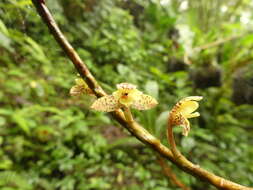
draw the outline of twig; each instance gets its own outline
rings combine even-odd
[[[171,168],[168,165],[164,159],[164,158],[159,155],[157,156],[157,160],[162,169],[164,173],[171,181],[173,183],[177,186],[184,190],[190,190],[190,188],[189,188],[181,182],[173,172]]]
[[[199,51],[207,49],[221,45],[229,41],[235,40],[244,36],[251,33],[252,32],[247,32],[245,35],[245,33],[237,35],[232,36],[225,38],[219,39],[213,42],[206,44],[193,48],[193,51]]]
[[[129,107],[125,106],[123,109],[123,110],[125,117],[126,121],[129,123],[134,122],[134,121],[131,111]]]
[[[193,48],[192,51],[193,52],[195,53],[204,50],[218,46],[219,46],[230,41],[236,40],[240,38],[253,33],[253,30],[252,32],[251,30],[247,32],[242,34],[231,36],[226,38],[222,38],[210,43],[198,46]],[[187,52],[185,52],[184,57],[184,62],[190,65],[191,64],[193,63],[190,60],[190,58]]]
[[[253,188],[249,188],[235,183],[224,179],[196,166],[187,160],[183,161],[178,160],[174,157],[172,152],[157,139],[153,136],[146,130],[142,126],[135,122],[127,122],[124,117],[123,111],[114,111],[111,115],[124,127],[134,136],[144,143],[148,145],[162,156],[169,160],[175,164],[180,168],[190,174],[217,187],[217,188],[227,190],[253,190]],[[53,18],[45,4],[44,0],[31,0],[37,9],[38,12],[59,44],[72,62],[75,66],[80,75],[84,78],[88,85],[95,93],[98,98],[106,94],[103,90],[98,84],[96,80],[92,75],[73,48],[66,39],[56,24]]]

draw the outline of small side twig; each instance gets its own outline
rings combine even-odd
[[[190,188],[189,188],[181,182],[173,172],[171,168],[169,166],[164,159],[164,158],[159,155],[157,156],[157,160],[162,169],[164,174],[166,175],[164,176],[167,176],[172,183],[184,190],[190,190]]]
[[[248,31],[248,32],[241,34],[236,35],[227,37],[228,38],[222,38],[212,42],[198,46],[193,48],[192,52],[194,52],[194,53],[202,51],[207,49],[212,48],[223,45],[224,44],[230,41],[236,40],[241,38],[247,35],[249,35],[253,33],[253,31]],[[188,65],[192,64],[192,63],[189,56],[187,52],[185,52],[184,57],[184,59],[185,63],[190,64]]]
[[[219,39],[213,42],[206,44],[193,48],[193,51],[200,51],[211,48],[221,45],[230,41],[238,39],[242,37],[251,33],[252,32],[249,32],[241,34],[238,35],[230,36],[226,38]]]

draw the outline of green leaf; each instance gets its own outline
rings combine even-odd
[[[28,135],[30,135],[30,130],[27,120],[19,113],[17,112],[13,114],[12,118],[15,123]]]
[[[0,116],[0,127],[5,125],[6,123],[6,119],[5,118]]]
[[[0,169],[5,169],[3,170],[10,169],[11,168],[13,164],[11,160],[0,160]]]
[[[169,111],[165,111],[161,113],[160,114],[157,118],[155,122],[156,130],[155,128],[156,134],[157,136],[161,136],[160,135],[167,126],[168,119],[169,115]]]
[[[157,82],[155,81],[148,81],[145,86],[145,93],[146,91],[148,95],[150,95],[155,98],[158,99],[159,93],[159,86]]]

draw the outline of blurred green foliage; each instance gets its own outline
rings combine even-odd
[[[204,95],[200,108],[201,117],[192,121],[192,130],[187,138],[181,137],[180,128],[176,129],[178,146],[187,157],[210,171],[245,185],[253,185],[252,139],[253,135],[253,107],[249,104],[253,96],[252,77],[244,67],[252,64],[252,48],[253,36],[249,30],[252,25],[250,9],[253,5],[248,0],[240,1],[183,1],[99,0],[47,0],[46,2],[63,32],[102,85],[109,92],[113,92],[116,83],[127,82],[138,84],[140,90],[157,98],[160,104],[157,108],[144,112],[133,111],[137,120],[167,145],[165,132],[168,110],[181,98],[191,95]],[[77,75],[73,67],[38,16],[30,0],[1,0],[0,5],[0,186],[2,190],[73,190],[114,189],[129,190],[150,189],[155,190],[176,189],[162,173],[155,153],[132,137],[105,114],[91,112],[88,107],[92,101],[87,97],[75,98],[69,96],[69,91]],[[199,181],[171,165],[180,180],[193,189],[213,189],[213,187]],[[242,36],[234,40],[229,40],[221,45],[196,52],[193,48],[239,34]],[[236,105],[241,96],[231,100],[232,95],[240,86],[247,86],[239,91],[246,94],[247,99],[240,105]],[[192,64],[185,64],[183,58],[187,54]],[[245,85],[233,83],[233,79],[241,80]],[[220,83],[213,83],[217,78]],[[217,69],[211,73],[210,69]],[[198,81],[202,82],[200,87]]]

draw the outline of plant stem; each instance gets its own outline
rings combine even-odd
[[[164,173],[171,181],[173,183],[177,186],[184,190],[190,190],[190,188],[189,188],[185,185],[177,178],[176,174],[174,174],[172,170],[166,162],[164,158],[159,155],[157,155],[157,160],[162,169]]]
[[[129,107],[126,106],[123,108],[125,117],[127,122],[131,123],[134,122],[134,121],[131,111]]]

